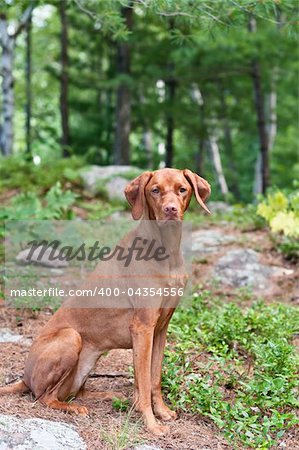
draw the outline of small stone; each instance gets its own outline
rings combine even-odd
[[[0,343],[15,343],[20,342],[23,338],[24,337],[20,335],[12,332],[10,329],[6,328],[0,328]]]

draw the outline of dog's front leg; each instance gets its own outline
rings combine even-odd
[[[141,412],[146,426],[148,430],[156,434],[161,435],[168,431],[168,427],[158,424],[154,416],[151,401],[151,365],[153,342],[154,329],[155,325],[153,324],[145,323],[138,318],[135,318],[130,328],[132,336],[135,380],[135,406],[137,410]]]
[[[155,335],[154,339],[152,355],[151,380],[152,399],[154,411],[157,416],[158,417],[163,420],[171,420],[175,419],[177,415],[175,411],[173,411],[164,403],[161,390],[161,385],[162,365],[164,354],[168,324],[171,316],[170,316],[168,321],[163,328]]]

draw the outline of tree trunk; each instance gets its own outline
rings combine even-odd
[[[130,145],[129,140],[131,128],[131,92],[126,79],[125,81],[121,81],[117,91],[116,129],[115,150],[115,164],[122,165],[126,165],[130,163]],[[117,49],[117,69],[118,75],[130,76],[130,47],[128,42],[118,44]],[[125,21],[128,30],[132,30],[133,8],[131,7],[122,7],[122,15]]]
[[[229,180],[230,189],[236,198],[239,198],[240,196],[237,179],[237,168],[235,162],[235,157],[231,132],[231,129],[228,117],[227,108],[227,104],[224,90],[222,86],[219,86],[221,103],[221,108],[223,116],[223,124],[225,145],[226,149],[226,153],[228,157],[228,165],[230,173]]]
[[[212,134],[210,134],[210,136],[209,140],[212,159],[215,170],[222,195],[225,197],[229,192],[228,187],[223,170],[220,154],[219,148],[216,137]]]
[[[8,27],[7,18],[4,13],[0,13],[0,44],[2,49],[2,53],[0,63],[0,71],[2,78],[2,123],[0,127],[0,150],[4,156],[8,156],[12,154],[13,144],[13,126],[14,104],[14,85],[13,72],[14,54],[16,39],[26,25],[32,13],[34,6],[32,2],[25,11],[17,24],[15,28],[17,30],[12,34],[8,34]]]
[[[204,173],[204,154],[206,146],[206,142],[202,137],[198,139],[198,150],[195,156],[195,169],[196,173],[202,176]]]
[[[166,152],[165,159],[165,167],[172,167],[173,162],[174,148],[173,140],[174,130],[174,120],[173,113],[174,101],[175,97],[176,83],[174,79],[170,76],[170,78],[165,81],[166,93],[168,98],[167,105],[166,128],[166,141],[165,148]],[[174,67],[172,65],[169,70],[172,72]]]
[[[197,174],[204,175],[204,154],[206,149],[207,141],[206,125],[205,120],[205,105],[204,101],[203,96],[197,84],[193,82],[191,90],[191,96],[194,102],[198,105],[199,109],[199,114],[198,137],[198,149],[195,155],[195,169]]]
[[[13,77],[13,69],[14,55],[15,41],[14,37],[9,36],[7,29],[7,21],[6,17],[3,13],[0,18],[0,29],[2,49],[1,62],[2,88],[2,121],[0,141],[1,152],[4,156],[8,156],[12,154],[13,142],[13,123],[14,101],[14,97],[13,86],[14,82]]]
[[[31,120],[32,110],[31,87],[31,62],[32,42],[31,37],[32,21],[30,16],[26,25],[26,67],[25,71],[26,85],[26,104],[25,108],[26,112],[25,128],[26,140],[26,151],[28,155],[31,155]]]
[[[271,81],[271,89],[268,100],[269,109],[268,132],[268,142],[269,151],[270,153],[273,148],[277,132],[277,93],[276,89],[277,75],[277,71],[278,71],[277,67],[274,67],[272,74]]]
[[[147,167],[152,168],[153,166],[153,161],[152,142],[152,132],[145,124],[142,136],[142,139],[143,147],[146,153]]]
[[[251,67],[251,75],[253,82],[255,100],[255,104],[257,117],[257,124],[259,136],[260,146],[261,172],[261,186],[256,185],[256,189],[260,189],[264,195],[269,185],[269,153],[268,138],[266,124],[264,98],[262,87],[261,72],[259,63],[256,58],[252,60]],[[252,34],[256,32],[256,20],[252,15],[249,20],[249,30]],[[257,158],[256,169],[256,173],[258,170],[258,160]]]
[[[60,105],[61,123],[62,135],[61,140],[63,157],[69,157],[70,153],[69,149],[70,143],[69,119],[68,98],[68,90],[69,80],[68,67],[69,63],[68,52],[68,23],[66,10],[67,8],[67,3],[64,1],[59,1],[59,9],[61,25],[61,71],[60,94]]]

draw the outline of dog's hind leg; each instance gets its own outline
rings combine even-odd
[[[23,381],[20,381],[14,384],[2,387],[0,387],[0,395],[11,394],[17,394],[17,393],[21,394],[29,391],[30,390]]]
[[[97,399],[104,401],[108,400],[112,400],[115,398],[124,401],[127,399],[121,392],[113,391],[90,391],[83,389],[78,393],[79,394],[75,397],[84,399],[99,400]]]
[[[32,347],[29,354],[25,369],[25,382],[30,388],[38,401],[52,408],[79,414],[87,414],[87,410],[85,407],[64,401],[70,397],[75,396],[77,392],[72,392],[73,381],[77,370],[80,353],[82,349],[82,340],[80,334],[75,330],[71,328],[65,328],[57,331],[57,332],[39,337]]]

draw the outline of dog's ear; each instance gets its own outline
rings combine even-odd
[[[142,217],[144,209],[145,199],[145,187],[149,181],[153,173],[148,171],[142,174],[129,183],[125,189],[125,195],[129,203],[132,207],[132,216],[134,220],[138,220]]]
[[[197,200],[197,201],[201,206],[207,213],[212,214],[204,203],[210,195],[211,191],[211,189],[210,185],[207,181],[191,171],[192,170],[186,169],[183,172],[185,177],[189,182],[193,188],[194,193]]]

